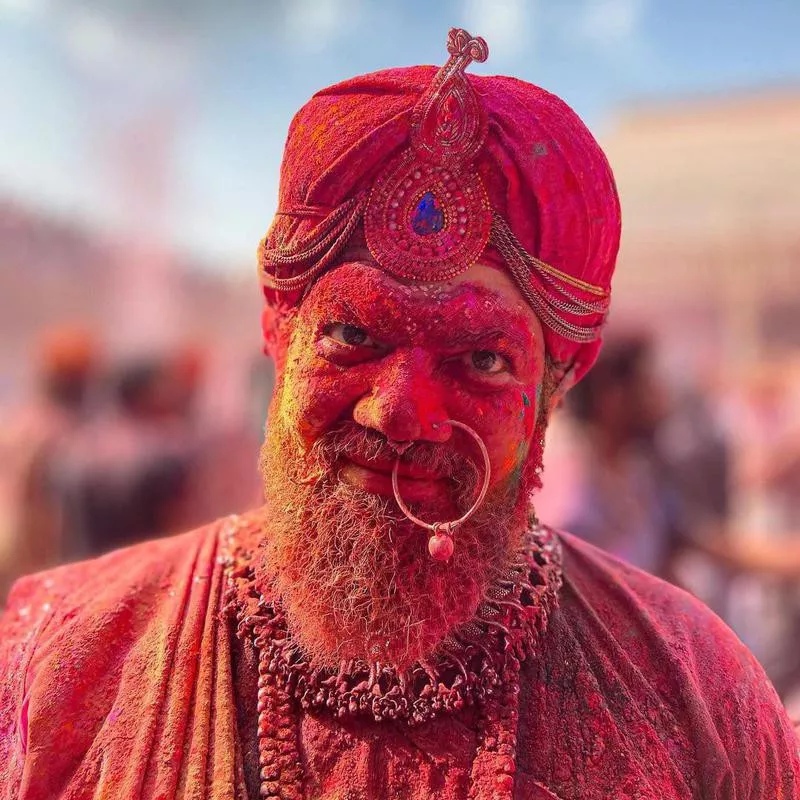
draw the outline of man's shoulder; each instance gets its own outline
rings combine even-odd
[[[670,787],[677,774],[694,796],[718,797],[721,786],[725,797],[796,797],[800,779],[796,738],[777,695],[757,661],[724,622],[695,597],[570,535],[559,533],[563,551],[563,581],[558,608],[551,618],[539,665],[531,668],[537,680],[528,691],[533,699],[525,723],[536,732],[537,719],[561,718],[564,730],[576,732],[575,760],[592,753],[582,767],[605,792],[603,796],[632,796],[615,782],[621,764],[631,763],[631,774],[640,772],[635,765],[648,764],[648,773],[639,775],[638,796],[654,796],[654,787]],[[606,759],[594,756],[604,751],[613,755]]]
[[[183,533],[142,542],[88,560],[71,563],[19,578],[11,588],[4,613],[0,617],[0,630],[16,623],[29,628],[36,617],[60,607],[63,612],[99,597],[122,599],[146,595],[169,585],[181,572],[193,569],[199,560],[215,558],[226,528],[248,524],[251,514],[225,517]]]
[[[568,534],[560,534],[564,552],[563,627],[576,644],[578,657],[607,689],[616,685],[614,696],[625,697],[628,707],[638,705],[655,719],[667,714],[684,740],[685,752],[698,762],[701,785],[713,782],[715,776],[729,780],[731,767],[743,796],[750,796],[751,786],[783,787],[784,797],[794,796],[800,781],[797,739],[779,699],[759,662],[728,626],[702,602],[685,591],[628,564]],[[780,795],[777,789],[767,791],[770,797]],[[660,725],[661,737],[671,727]]]
[[[560,534],[564,552],[564,588],[562,602],[566,624],[581,638],[586,652],[601,650],[615,653],[617,657],[659,690],[665,703],[676,703],[682,698],[693,697],[692,702],[733,731],[737,726],[744,731],[756,722],[751,709],[758,707],[763,713],[759,720],[784,736],[788,730],[788,722],[778,696],[759,662],[727,624],[702,602],[688,592],[632,566],[568,534]]]
[[[568,533],[558,532],[563,546],[566,601],[568,605],[589,608],[609,630],[629,632],[635,628],[669,644],[678,646],[696,644],[708,649],[714,647],[734,650],[738,655],[752,658],[745,647],[723,621],[700,600],[685,590],[640,569]]]
[[[214,523],[184,533],[146,541],[129,546],[86,560],[70,563],[19,578],[11,588],[7,605],[8,610],[27,604],[38,596],[66,597],[77,591],[91,590],[95,585],[102,584],[106,589],[111,585],[134,584],[143,580],[148,583],[159,578],[161,574],[168,573],[187,551],[194,549],[201,540],[213,534]]]
[[[22,578],[13,588],[5,615],[0,619],[0,730],[16,732],[11,736],[0,736],[0,786],[12,785],[26,769],[38,775],[52,775],[53,786],[63,786],[75,776],[69,787],[94,785],[100,773],[124,774],[132,751],[150,753],[156,739],[151,738],[165,720],[193,718],[195,701],[201,728],[212,704],[217,652],[215,643],[225,597],[225,566],[232,536],[258,527],[245,516],[227,518],[177,536],[142,543],[97,558]]]

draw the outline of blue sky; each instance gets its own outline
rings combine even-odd
[[[490,59],[475,71],[512,74],[542,85],[565,98],[600,136],[613,125],[616,111],[634,103],[784,85],[800,87],[800,0],[449,0],[386,2],[367,0],[0,0],[0,195],[84,220],[104,228],[141,231],[216,264],[247,268],[274,209],[278,167],[286,129],[294,111],[317,89],[351,75],[391,66],[444,61],[447,28],[461,25],[488,39]]]

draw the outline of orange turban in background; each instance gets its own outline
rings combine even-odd
[[[88,329],[75,325],[64,325],[49,329],[44,333],[38,343],[37,364],[40,374],[46,379],[59,379],[84,378],[100,365],[100,351],[95,337]]]
[[[559,98],[538,87],[511,77],[463,75],[457,78],[468,81],[468,91],[479,102],[485,128],[479,149],[465,169],[479,176],[491,209],[534,264],[541,262],[549,274],[533,269],[535,297],[543,297],[557,318],[551,325],[541,314],[549,358],[564,368],[573,367],[579,379],[597,358],[620,236],[620,207],[611,169],[600,147],[578,116]],[[331,257],[363,223],[363,205],[388,164],[407,150],[413,138],[414,109],[444,72],[430,65],[386,70],[354,78],[318,92],[296,115],[290,126],[281,169],[278,213],[258,253],[267,304],[278,313],[298,303],[309,284],[336,261]],[[478,258],[504,266],[509,262],[497,251],[494,235]],[[451,43],[454,36],[470,36],[462,31],[451,31]]]

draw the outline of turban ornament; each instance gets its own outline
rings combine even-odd
[[[490,126],[499,109],[492,95],[481,96],[475,88],[499,79],[470,80],[464,72],[471,62],[484,62],[488,56],[487,42],[460,29],[452,29],[447,40],[449,59],[416,98],[406,117],[406,143],[364,181],[332,206],[292,204],[279,210],[274,225],[259,249],[260,271],[268,302],[291,306],[298,302],[314,280],[335,263],[361,224],[368,249],[382,270],[399,278],[428,282],[448,280],[472,266],[492,247],[549,334],[548,342],[562,341],[558,348],[564,354],[586,348],[580,363],[581,374],[594,358],[609,306],[610,292],[606,278],[598,285],[575,275],[587,272],[573,255],[562,269],[530,254],[507,220],[535,232],[535,217],[524,215],[525,206],[508,207],[508,220],[491,199],[498,195],[485,184],[487,158],[497,165],[497,142],[488,141],[504,129]],[[590,240],[596,253],[597,277],[609,278],[618,239],[618,207],[610,171],[593,139],[570,110],[560,111],[551,103],[545,110],[549,126],[555,117],[565,140],[553,131],[554,148],[565,141],[574,174],[592,185],[593,197]],[[555,189],[551,172],[543,195],[550,221],[563,205],[589,215],[589,205],[575,200],[578,185]],[[523,180],[536,183],[537,172],[527,167]],[[572,236],[569,217],[564,217],[562,236]],[[360,146],[370,153],[370,132],[366,132]],[[352,160],[356,164],[362,151],[354,146]],[[386,138],[385,129],[373,135]],[[311,182],[314,191],[323,184]]]
[[[427,281],[441,281],[455,276],[476,262],[488,243],[492,217],[488,196],[479,175],[469,167],[485,141],[487,126],[486,116],[463,71],[472,60],[484,62],[489,54],[483,38],[471,38],[464,30],[452,30],[448,38],[449,59],[414,108],[411,123],[411,146],[390,164],[374,183],[364,217],[364,230],[370,252],[383,269],[398,277]]]

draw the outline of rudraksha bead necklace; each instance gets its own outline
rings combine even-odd
[[[303,713],[329,713],[339,718],[352,717],[403,721],[410,726],[422,724],[438,715],[457,712],[466,706],[477,706],[479,717],[479,741],[470,776],[469,800],[503,799],[513,797],[521,663],[535,653],[557,601],[562,580],[560,545],[552,530],[536,525],[529,533],[524,547],[503,578],[492,586],[473,619],[450,634],[426,663],[416,663],[403,672],[390,664],[343,661],[337,670],[316,665],[304,655],[287,628],[285,614],[278,600],[269,597],[257,589],[252,562],[254,557],[236,539],[236,530],[229,532],[227,607],[237,620],[237,637],[251,640],[258,654],[258,736],[261,797],[288,800],[304,799],[304,772],[299,745],[299,725]]]

